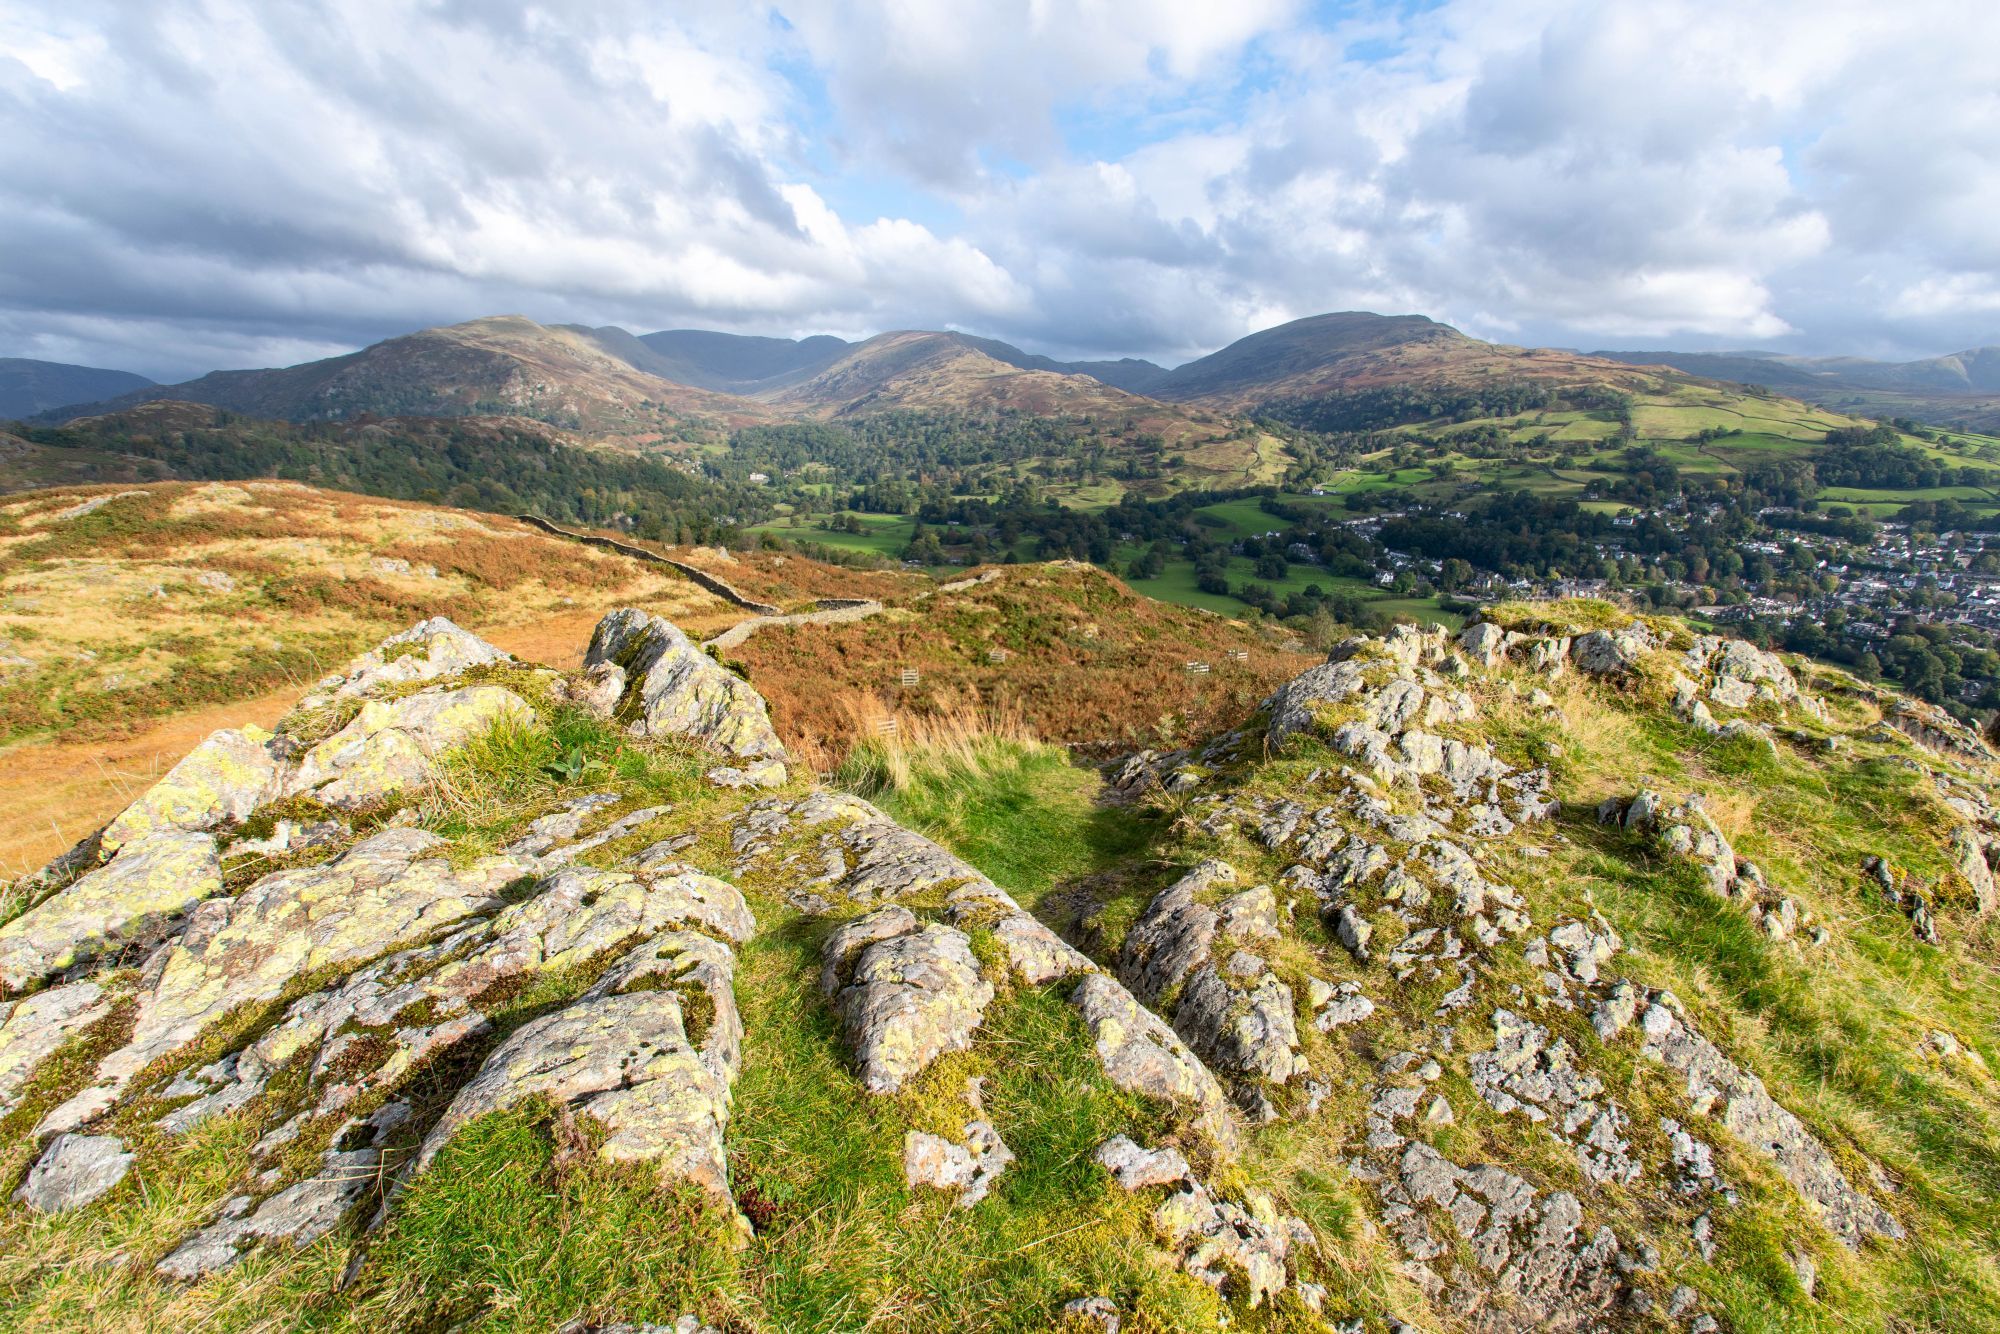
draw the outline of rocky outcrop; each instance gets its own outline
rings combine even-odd
[[[430,618],[388,639],[338,672],[321,679],[298,704],[301,710],[314,710],[340,701],[380,696],[397,690],[461,675],[471,669],[513,661],[512,657],[442,616]]]
[[[831,992],[865,1089],[872,1093],[894,1093],[946,1052],[968,1049],[995,990],[984,980],[965,934],[942,924],[921,925],[907,910],[891,907],[865,917],[829,937],[823,952],[823,987]]]
[[[1832,1233],[1851,1248],[1869,1237],[1902,1238],[1905,1231],[1892,1214],[1848,1182],[1832,1155],[1793,1114],[1772,1099],[1759,1078],[1741,1068],[1684,1020],[1677,998],[1667,991],[1644,992],[1625,981],[1605,1000],[1597,1015],[1598,1032],[1616,1035],[1637,1020],[1643,1055],[1684,1077],[1689,1107],[1699,1115],[1713,1116],[1749,1149],[1765,1156],[1817,1212]]]
[[[505,723],[527,725],[535,720],[534,709],[513,691],[492,684],[454,688],[438,687],[388,701],[370,699],[348,724],[308,751],[286,786],[291,794],[308,795],[328,805],[345,809],[365,809],[432,782],[438,760],[448,751]]]
[[[298,977],[361,963],[385,952],[432,938],[463,919],[501,907],[499,891],[530,868],[507,857],[478,859],[460,871],[441,855],[443,839],[421,831],[397,828],[361,841],[331,863],[269,874],[233,899],[209,899],[192,917],[185,931],[151,960],[135,998],[136,1018],[130,1041],[98,1063],[95,1082],[51,1113],[44,1125],[49,1132],[78,1128],[104,1110],[141,1068],[194,1040],[206,1026],[238,1006],[274,1000]]]
[[[625,675],[612,714],[639,736],[684,736],[745,764],[745,771],[758,785],[775,786],[784,782],[785,750],[770,723],[765,702],[748,683],[730,673],[670,622],[637,609],[623,609],[607,615],[595,629],[585,659],[586,670],[616,668]]]
[[[1299,1049],[1293,992],[1259,955],[1240,945],[1278,935],[1275,897],[1268,884],[1218,898],[1215,891],[1236,881],[1235,871],[1221,862],[1205,862],[1155,898],[1128,933],[1120,952],[1119,973],[1139,998],[1155,1004],[1175,992],[1167,1009],[1175,1029],[1208,1065],[1229,1074],[1279,1085],[1311,1073]]]
[[[541,1096],[604,1127],[599,1151],[607,1160],[651,1163],[663,1179],[688,1178],[726,1200],[730,1196],[724,1138],[732,1086],[741,1060],[742,1029],[733,994],[734,954],[724,943],[696,932],[670,932],[648,941],[616,962],[578,1001],[516,1030],[458,1093],[423,1143],[415,1164],[420,1173],[465,1121]],[[699,996],[705,1021],[698,1029],[689,1022],[689,996]]]
[[[215,841],[207,834],[167,828],[151,832],[124,845],[111,860],[0,927],[0,991],[25,989],[59,971],[129,943],[141,943],[223,888]]]

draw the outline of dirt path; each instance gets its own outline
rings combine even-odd
[[[112,817],[213,730],[252,723],[269,727],[290,709],[302,691],[290,687],[249,699],[213,705],[158,720],[128,738],[84,742],[36,741],[0,750],[0,877],[10,878],[38,868]],[[531,624],[478,630],[489,641],[522,658],[565,669],[579,668],[599,611],[579,611]],[[736,617],[717,617],[718,628]]]

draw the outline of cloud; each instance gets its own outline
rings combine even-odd
[[[1424,312],[1512,342],[1740,346],[1926,354],[2000,338],[2000,163],[1990,149],[2000,102],[1985,56],[2000,42],[2000,10],[1971,0],[1910,0],[1890,11],[1848,0],[1602,6],[1583,0],[1448,0],[1436,6],[1366,5],[1330,18],[1291,0],[1022,0],[974,7],[927,0],[795,0],[722,7],[626,0],[557,8],[519,0],[155,0],[0,0],[0,351],[123,366],[166,378],[325,353],[428,324],[511,310],[550,320],[793,333],[952,325],[1067,355],[1188,357],[1278,319],[1345,307]]]

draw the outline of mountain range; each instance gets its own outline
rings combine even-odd
[[[1293,320],[1171,369],[1141,360],[1062,362],[995,340],[953,331],[896,330],[856,342],[824,335],[794,340],[687,329],[635,334],[614,326],[543,325],[519,315],[489,317],[394,337],[349,354],[285,368],[217,372],[164,386],[122,372],[0,360],[0,415],[63,421],[168,398],[298,423],[373,415],[522,417],[592,439],[664,444],[709,442],[747,424],[793,419],[850,417],[895,410],[1023,413],[1093,419],[1122,434],[1146,433],[1181,451],[1215,441],[1267,404],[1397,384],[1468,385],[1553,380],[1634,390],[1667,375],[1750,385],[1863,415],[1906,415],[1977,430],[2000,424],[2000,347],[1907,363],[1765,354],[1532,349],[1482,341],[1424,316],[1341,312]]]
[[[1635,378],[1638,373],[1618,362],[1484,343],[1424,317],[1346,312],[1292,321],[1170,370],[1143,360],[1061,362],[994,340],[951,331],[893,331],[856,342],[825,336],[792,340],[679,329],[637,336],[617,327],[545,326],[521,316],[490,317],[395,337],[349,354],[286,368],[216,372],[176,385],[139,384],[97,403],[71,402],[43,415],[58,422],[169,398],[291,421],[338,420],[363,415],[507,415],[531,418],[593,436],[697,440],[745,423],[786,418],[847,416],[891,410],[1007,411],[1094,418],[1159,435],[1174,447],[1197,443],[1225,424],[1216,414],[1240,414],[1273,399],[1424,378]]]

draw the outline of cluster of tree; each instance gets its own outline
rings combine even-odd
[[[1374,431],[1398,425],[1442,418],[1470,419],[1475,417],[1510,415],[1562,406],[1566,400],[1565,392],[1546,382],[1511,381],[1481,386],[1409,383],[1340,391],[1319,396],[1278,398],[1263,405],[1258,414],[1308,431],[1324,433]]]
[[[1103,424],[1090,417],[1046,416],[1011,410],[984,413],[896,410],[830,423],[791,423],[747,427],[733,434],[727,455],[711,466],[724,480],[745,481],[751,472],[822,483],[836,493],[856,492],[852,506],[872,512],[910,513],[928,496],[965,494],[1003,471],[1032,460],[1048,475],[1131,482],[1160,476],[1166,465],[1163,441],[1157,436],[1128,430],[1124,423]]]
[[[1859,426],[1833,429],[1825,434],[1827,448],[1815,461],[1815,471],[1820,485],[1902,490],[1947,486],[1993,487],[2000,479],[1991,469],[1968,466],[1953,466],[1915,448],[1903,444],[1896,428],[1885,424],[1870,428]]]
[[[1910,694],[1963,712],[1966,704],[1983,709],[2000,708],[2000,655],[1991,635],[1974,627],[1925,621],[1910,615],[1897,619],[1887,640],[1860,639],[1845,633],[1849,618],[1838,609],[1825,618],[1799,617],[1782,622],[1766,617],[1745,626],[1745,636],[1767,647],[1775,646],[1849,667],[1866,680],[1888,680]],[[1976,683],[1977,693],[1967,701],[1967,682]]]
[[[720,486],[656,459],[567,446],[524,425],[425,417],[288,424],[217,413],[213,425],[154,430],[117,416],[75,426],[22,428],[31,443],[110,453],[155,462],[168,477],[187,480],[283,479],[377,496],[500,513],[536,512],[554,520],[618,527],[670,542],[711,542],[727,534],[734,523],[760,520],[768,503],[756,488]]]

